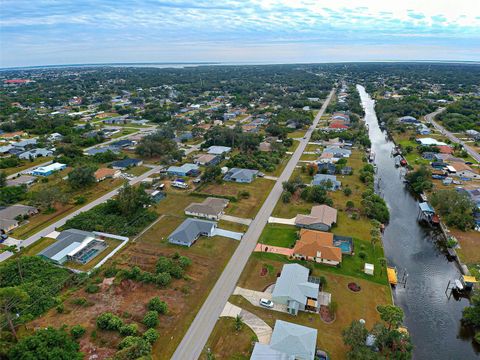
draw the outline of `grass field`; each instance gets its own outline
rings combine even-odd
[[[200,191],[204,193],[212,194],[213,196],[218,195],[238,196],[239,192],[244,191],[249,191],[250,197],[246,199],[239,199],[238,202],[230,202],[230,203],[226,210],[227,214],[244,218],[253,218],[259,210],[272,188],[275,182],[267,179],[258,178],[249,184],[243,184],[231,182],[225,182],[221,184],[208,184],[202,187]]]
[[[125,171],[125,172],[134,176],[137,177],[151,169],[145,166],[134,166],[136,167],[131,167],[131,168]]]
[[[322,321],[320,315],[300,312],[298,316],[294,316],[257,307],[251,304],[241,296],[231,296],[229,301],[259,316],[273,328],[277,319],[288,321],[318,329],[317,346],[327,351],[333,359],[345,359],[347,348],[343,343],[341,332],[354,320],[364,319],[369,329],[380,320],[376,305],[391,303],[391,294],[389,286],[326,271],[315,267],[313,271],[313,276],[325,276],[327,280],[326,291],[332,293],[332,300],[338,304],[335,322],[328,324]],[[277,259],[251,256],[238,284],[242,287],[262,291],[269,285],[275,282],[277,274],[281,271],[284,262]],[[350,291],[347,286],[352,281],[360,285],[361,291],[357,293]],[[261,276],[261,271],[266,266],[269,270],[267,276]]]
[[[235,328],[234,318],[221,317],[218,320],[206,344],[205,349],[210,349],[211,353],[218,359],[225,359],[246,360],[250,358],[251,351],[253,350],[253,345],[256,340],[256,335],[249,327],[244,324],[240,331],[236,331]],[[206,352],[199,358],[203,360],[207,360]]]
[[[298,230],[295,226],[278,224],[267,224],[264,229],[259,239],[259,243],[269,245],[289,248],[293,247],[297,239],[297,232]]]

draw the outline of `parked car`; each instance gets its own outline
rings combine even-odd
[[[274,305],[272,301],[267,299],[261,298],[259,302],[260,305],[267,308],[273,308]]]

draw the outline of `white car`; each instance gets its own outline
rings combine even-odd
[[[267,308],[273,308],[274,306],[273,302],[272,301],[267,299],[261,298],[259,302],[260,305]]]

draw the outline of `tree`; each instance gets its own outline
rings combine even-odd
[[[393,328],[391,327],[396,328],[403,322],[404,314],[402,309],[396,306],[392,305],[379,305],[378,310],[380,314],[381,319],[387,323],[388,325],[388,330],[390,330]]]
[[[74,189],[78,189],[85,188],[94,184],[96,181],[94,174],[96,169],[92,166],[88,165],[83,165],[73,169],[68,175],[68,181],[70,185]]]
[[[154,297],[148,302],[147,306],[148,310],[152,311],[156,311],[160,314],[166,314],[168,310],[168,306],[167,306],[166,302],[162,301],[159,297]]]
[[[70,335],[71,335],[73,339],[78,339],[82,337],[85,334],[86,330],[85,328],[80,325],[74,325],[70,330]]]
[[[370,232],[371,238],[371,242],[374,252],[375,250],[375,246],[378,242],[380,239],[381,234],[379,229],[377,227],[373,227]]]
[[[160,162],[164,164],[168,164],[174,161],[181,161],[181,160],[185,152],[178,150],[176,142],[171,138],[166,137],[160,130],[157,133],[144,137],[140,142],[136,148],[136,153],[143,157],[149,158],[158,157]]]
[[[433,186],[431,179],[431,172],[427,169],[425,165],[422,165],[421,167],[414,171],[409,172],[406,176],[406,180],[408,181],[411,188],[415,193],[420,194],[427,190],[431,190]]]
[[[243,321],[242,317],[239,315],[238,315],[235,317],[234,324],[235,329],[237,332],[241,330],[244,324]]]
[[[127,336],[122,340],[118,346],[119,350],[113,357],[114,360],[122,360],[139,359],[144,357],[150,355],[152,349],[150,342],[145,339],[141,337],[135,336]]]
[[[471,303],[469,307],[464,308],[463,313],[462,320],[465,324],[470,325],[477,327],[480,327],[480,296],[477,292],[471,298]]]
[[[352,349],[359,347],[364,346],[368,333],[368,331],[362,322],[354,320],[348,328],[343,330],[342,334],[344,343]]]
[[[12,333],[15,338],[17,337],[13,320],[13,316],[12,311],[17,308],[21,304],[26,302],[29,298],[28,294],[20,288],[16,287],[11,287],[10,286],[6,287],[0,288],[0,308],[9,326]]]
[[[205,182],[212,182],[216,180],[221,174],[222,173],[221,170],[220,166],[216,165],[214,166],[208,166],[203,173],[201,177],[201,180]]]
[[[67,197],[58,186],[44,186],[39,190],[31,194],[33,204],[34,204],[44,210],[54,210],[54,203],[67,203]]]
[[[7,186],[6,185],[7,180],[7,176],[5,172],[1,171],[0,172],[0,188],[3,187]]]
[[[145,315],[142,321],[143,324],[148,328],[154,328],[158,326],[159,322],[158,316],[158,312],[156,311],[148,311]]]
[[[11,246],[6,246],[0,250],[3,252],[7,252],[8,251],[13,253],[14,254],[20,253],[22,249],[18,247],[16,246],[18,245],[9,245]],[[15,257],[16,261],[18,270],[18,274],[21,282],[23,282],[23,274],[21,264],[21,259],[20,255]]]
[[[431,203],[442,217],[448,226],[454,226],[463,231],[474,228],[475,224],[474,217],[474,211],[475,205],[466,193],[454,190],[439,190],[441,191],[434,192],[431,197]]]
[[[51,328],[46,329],[38,330],[33,335],[22,338],[10,351],[8,355],[9,359],[30,359],[43,360],[60,359],[83,360],[83,354],[79,352],[79,346],[64,330]]]
[[[129,214],[134,213],[148,205],[152,203],[151,199],[142,187],[134,187],[126,183],[119,192],[116,200],[116,204],[121,214],[125,216]]]
[[[158,331],[152,328],[148,329],[147,329],[143,335],[143,338],[153,345],[156,341],[158,339],[159,335]]]

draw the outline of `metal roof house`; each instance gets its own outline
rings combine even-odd
[[[313,328],[308,327],[280,320],[277,320],[273,331],[271,339],[269,344],[264,344],[256,343],[251,356],[250,360],[268,360],[272,359],[281,360],[313,360],[315,357],[317,334],[317,330]]]
[[[108,247],[108,244],[103,240],[98,239],[95,233],[74,229],[70,229],[61,232],[57,237],[56,242],[41,251],[38,255],[39,256],[58,264],[62,265],[67,261],[74,261],[83,264],[87,263],[102,251]]]
[[[231,168],[226,174],[223,179],[226,181],[230,181],[240,183],[251,183],[256,177],[259,173],[259,171],[257,170],[244,169],[236,168]]]
[[[303,311],[309,308],[317,309],[318,305],[319,287],[318,283],[309,282],[309,269],[298,264],[285,264],[282,269],[281,274],[276,283],[272,295],[272,300],[277,303],[287,305],[288,312],[293,315],[297,315],[299,310]]]
[[[47,157],[53,155],[53,151],[43,148],[36,148],[38,149],[34,149],[26,151],[18,155],[19,158],[28,160],[29,159],[35,159],[38,157]]]
[[[221,155],[225,153],[227,153],[231,151],[231,147],[221,146],[210,146],[208,149],[208,153],[211,154],[217,155]]]
[[[18,226],[20,221],[16,219],[18,219],[21,217],[30,216],[38,213],[38,209],[34,207],[20,204],[15,204],[2,209],[0,209],[0,230],[5,233],[12,230]]]
[[[309,215],[305,215],[301,214],[297,215],[295,219],[295,225],[301,228],[324,231],[329,231],[332,226],[337,222],[337,211],[336,209],[326,205],[320,205],[316,206],[313,206]]]
[[[97,154],[102,154],[108,152],[118,153],[120,152],[118,147],[112,146],[104,146],[102,147],[89,149],[89,150],[84,151],[84,154],[88,156],[93,156]]]
[[[197,176],[199,173],[199,166],[195,164],[189,163],[187,163],[180,166],[171,166],[168,168],[167,173],[174,176]]]
[[[335,175],[321,174],[316,174],[313,179],[312,184],[312,185],[316,186],[321,185],[327,185],[329,181],[332,185],[327,189],[333,191],[334,191],[340,188],[341,186],[341,182],[337,180],[336,176]]]
[[[60,171],[66,168],[66,164],[64,164],[56,162],[48,165],[35,168],[32,172],[32,175],[37,176],[48,176],[54,173],[55,172]]]
[[[127,169],[131,167],[139,166],[143,164],[143,160],[130,158],[125,159],[112,162],[112,168],[114,169],[123,170]]]
[[[188,218],[169,235],[168,239],[170,243],[189,247],[193,245],[197,239],[201,236],[206,236],[210,237],[214,235],[214,231],[217,227],[217,223],[213,221],[204,220],[198,219]]]

